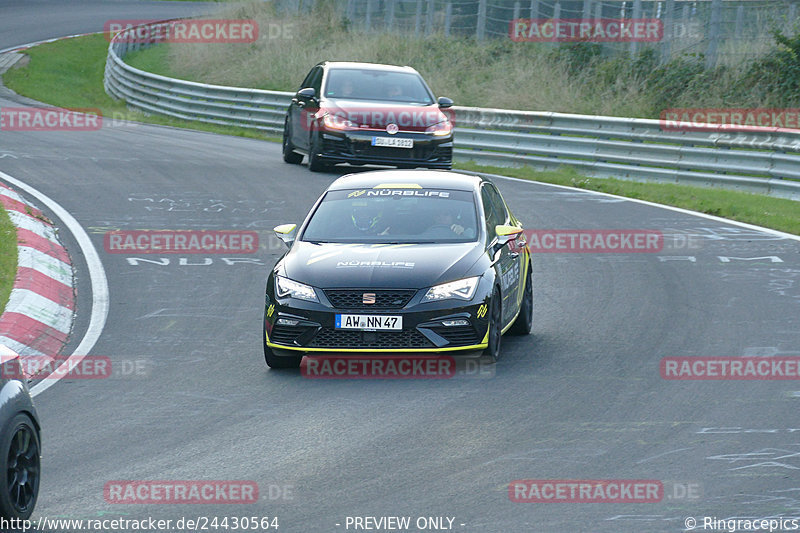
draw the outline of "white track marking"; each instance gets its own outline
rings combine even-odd
[[[474,171],[456,170],[458,172],[469,173],[475,175],[481,175],[526,183],[530,183],[592,194],[604,196],[664,209],[689,215],[699,217],[745,228],[793,240],[800,241],[800,236],[782,232],[775,230],[711,215],[690,210],[643,200],[625,197],[597,191],[593,191],[579,188],[524,179]]]

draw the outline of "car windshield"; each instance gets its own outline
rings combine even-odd
[[[419,75],[412,72],[385,71],[366,69],[332,69],[328,73],[324,94],[329,98],[343,98],[359,100],[367,100],[426,105],[434,104],[432,96]]]
[[[474,242],[478,237],[475,201],[472,192],[436,189],[406,188],[381,188],[377,189],[343,190],[328,191],[312,216],[301,237],[302,241],[342,243],[391,243],[395,244],[420,243]]]

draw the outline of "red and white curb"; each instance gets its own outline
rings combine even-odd
[[[53,224],[35,207],[13,190],[0,183],[0,202],[4,206],[17,230],[18,252],[18,266],[14,285],[4,312],[0,318],[0,345],[5,345],[22,356],[43,356],[51,359],[60,352],[67,340],[72,328],[75,307],[74,294],[73,271],[68,254],[59,241]]]

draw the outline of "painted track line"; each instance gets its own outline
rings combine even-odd
[[[468,174],[488,176],[494,178],[534,184],[605,196],[649,206],[669,210],[680,213],[707,219],[744,228],[753,230],[796,241],[800,241],[800,236],[783,232],[769,228],[759,226],[712,215],[691,210],[648,201],[644,200],[626,197],[598,191],[594,191],[580,188],[525,179],[500,175],[491,173],[453,169],[456,171]]]
[[[89,324],[86,332],[80,343],[72,354],[52,374],[60,373],[63,377],[69,373],[65,371],[71,365],[77,365],[93,348],[104,328],[107,319],[109,306],[109,292],[106,274],[99,256],[88,235],[73,216],[55,201],[33,187],[1,171],[0,178],[12,184],[16,187],[26,192],[44,204],[60,219],[75,238],[84,256],[89,271],[92,294],[92,307]],[[42,380],[36,385],[31,388],[31,396],[37,396],[57,382],[59,378],[48,379]]]

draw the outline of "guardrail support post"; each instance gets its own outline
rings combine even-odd
[[[587,20],[591,18],[591,14],[592,0],[584,0],[583,5],[582,16],[584,20]]]
[[[706,52],[705,63],[706,69],[711,69],[716,66],[717,56],[718,42],[720,38],[721,26],[721,20],[722,0],[712,0],[711,7],[710,21],[709,25],[708,46]]]
[[[476,40],[481,41],[485,38],[485,33],[487,10],[487,0],[479,0],[477,17],[476,30]]]
[[[634,0],[632,17],[631,24],[636,19],[640,19],[642,15],[642,0]],[[636,40],[631,40],[630,47],[630,56],[633,57],[635,56],[638,50],[638,44]]]
[[[666,0],[663,25],[663,34],[661,50],[661,62],[665,63],[669,61],[671,56],[671,46],[674,33],[673,23],[674,17],[675,0]]]
[[[415,36],[420,36],[421,30],[422,3],[422,0],[416,0],[415,23]]]
[[[386,0],[385,26],[388,32],[392,32],[394,28],[395,9],[396,5],[396,0]]]
[[[434,16],[434,8],[435,10],[434,0],[427,0],[426,15],[425,34],[430,36],[433,32]]]
[[[444,32],[445,36],[450,36],[451,27],[452,13],[452,2],[447,2],[446,6],[445,15],[445,19]]]
[[[370,32],[372,27],[372,14],[374,6],[374,0],[367,0],[366,5],[366,10],[364,26],[366,32]]]
[[[735,24],[735,29],[734,31],[735,39],[740,40],[742,37],[743,26],[744,20],[744,5],[738,5],[737,10]]]

